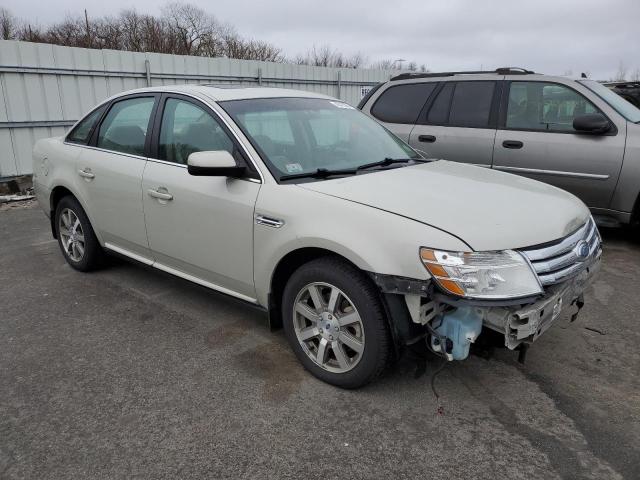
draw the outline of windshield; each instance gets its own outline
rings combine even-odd
[[[619,113],[629,121],[636,123],[640,122],[640,110],[632,104],[599,82],[592,80],[582,80],[581,83],[595,93]]]
[[[334,170],[355,169],[360,166],[387,159],[422,158],[416,152],[371,118],[345,103],[326,99],[306,98],[263,98],[243,100],[225,101],[219,103],[241,128],[261,155],[272,173],[278,180],[285,176],[315,172],[319,169]]]

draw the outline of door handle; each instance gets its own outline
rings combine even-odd
[[[147,190],[148,195],[154,198],[161,200],[169,201],[173,199],[173,196],[167,192],[163,192],[158,190],[150,189]]]
[[[86,168],[82,170],[78,170],[78,174],[82,177],[90,180],[95,178],[95,176],[91,171],[89,168]]]
[[[429,143],[433,143],[436,141],[436,137],[433,135],[420,135],[419,134],[418,139],[420,142]]]
[[[508,140],[504,140],[502,144],[504,148],[513,149],[519,149],[523,147],[523,142],[519,141]]]

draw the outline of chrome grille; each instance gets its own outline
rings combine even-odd
[[[520,250],[528,259],[538,276],[543,286],[559,283],[577,274],[589,265],[592,259],[598,257],[602,251],[600,247],[601,241],[600,236],[594,221],[590,218],[587,223],[570,235],[549,245],[525,248]]]

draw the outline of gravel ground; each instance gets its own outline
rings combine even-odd
[[[518,365],[515,353],[501,350],[489,361],[472,355],[467,361],[449,364],[437,378],[438,400],[428,384],[440,361],[431,358],[424,375],[419,376],[415,356],[406,356],[376,383],[358,391],[343,391],[317,381],[303,370],[290,351],[281,332],[269,332],[264,314],[194,285],[121,260],[99,272],[83,275],[67,267],[42,212],[29,203],[0,210],[0,478],[303,478],[558,479],[640,479],[640,275],[640,246],[623,231],[605,231],[604,267],[588,293],[586,306],[576,323],[558,322],[530,349],[525,366]]]

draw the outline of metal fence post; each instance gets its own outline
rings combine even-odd
[[[341,99],[341,71],[338,70],[337,75],[337,98]]]
[[[262,83],[262,68],[258,68],[257,73],[258,71],[258,83],[261,87]]]
[[[145,59],[145,64],[146,82],[148,87],[152,86],[151,85],[151,78],[150,65],[150,61],[147,59]]]

